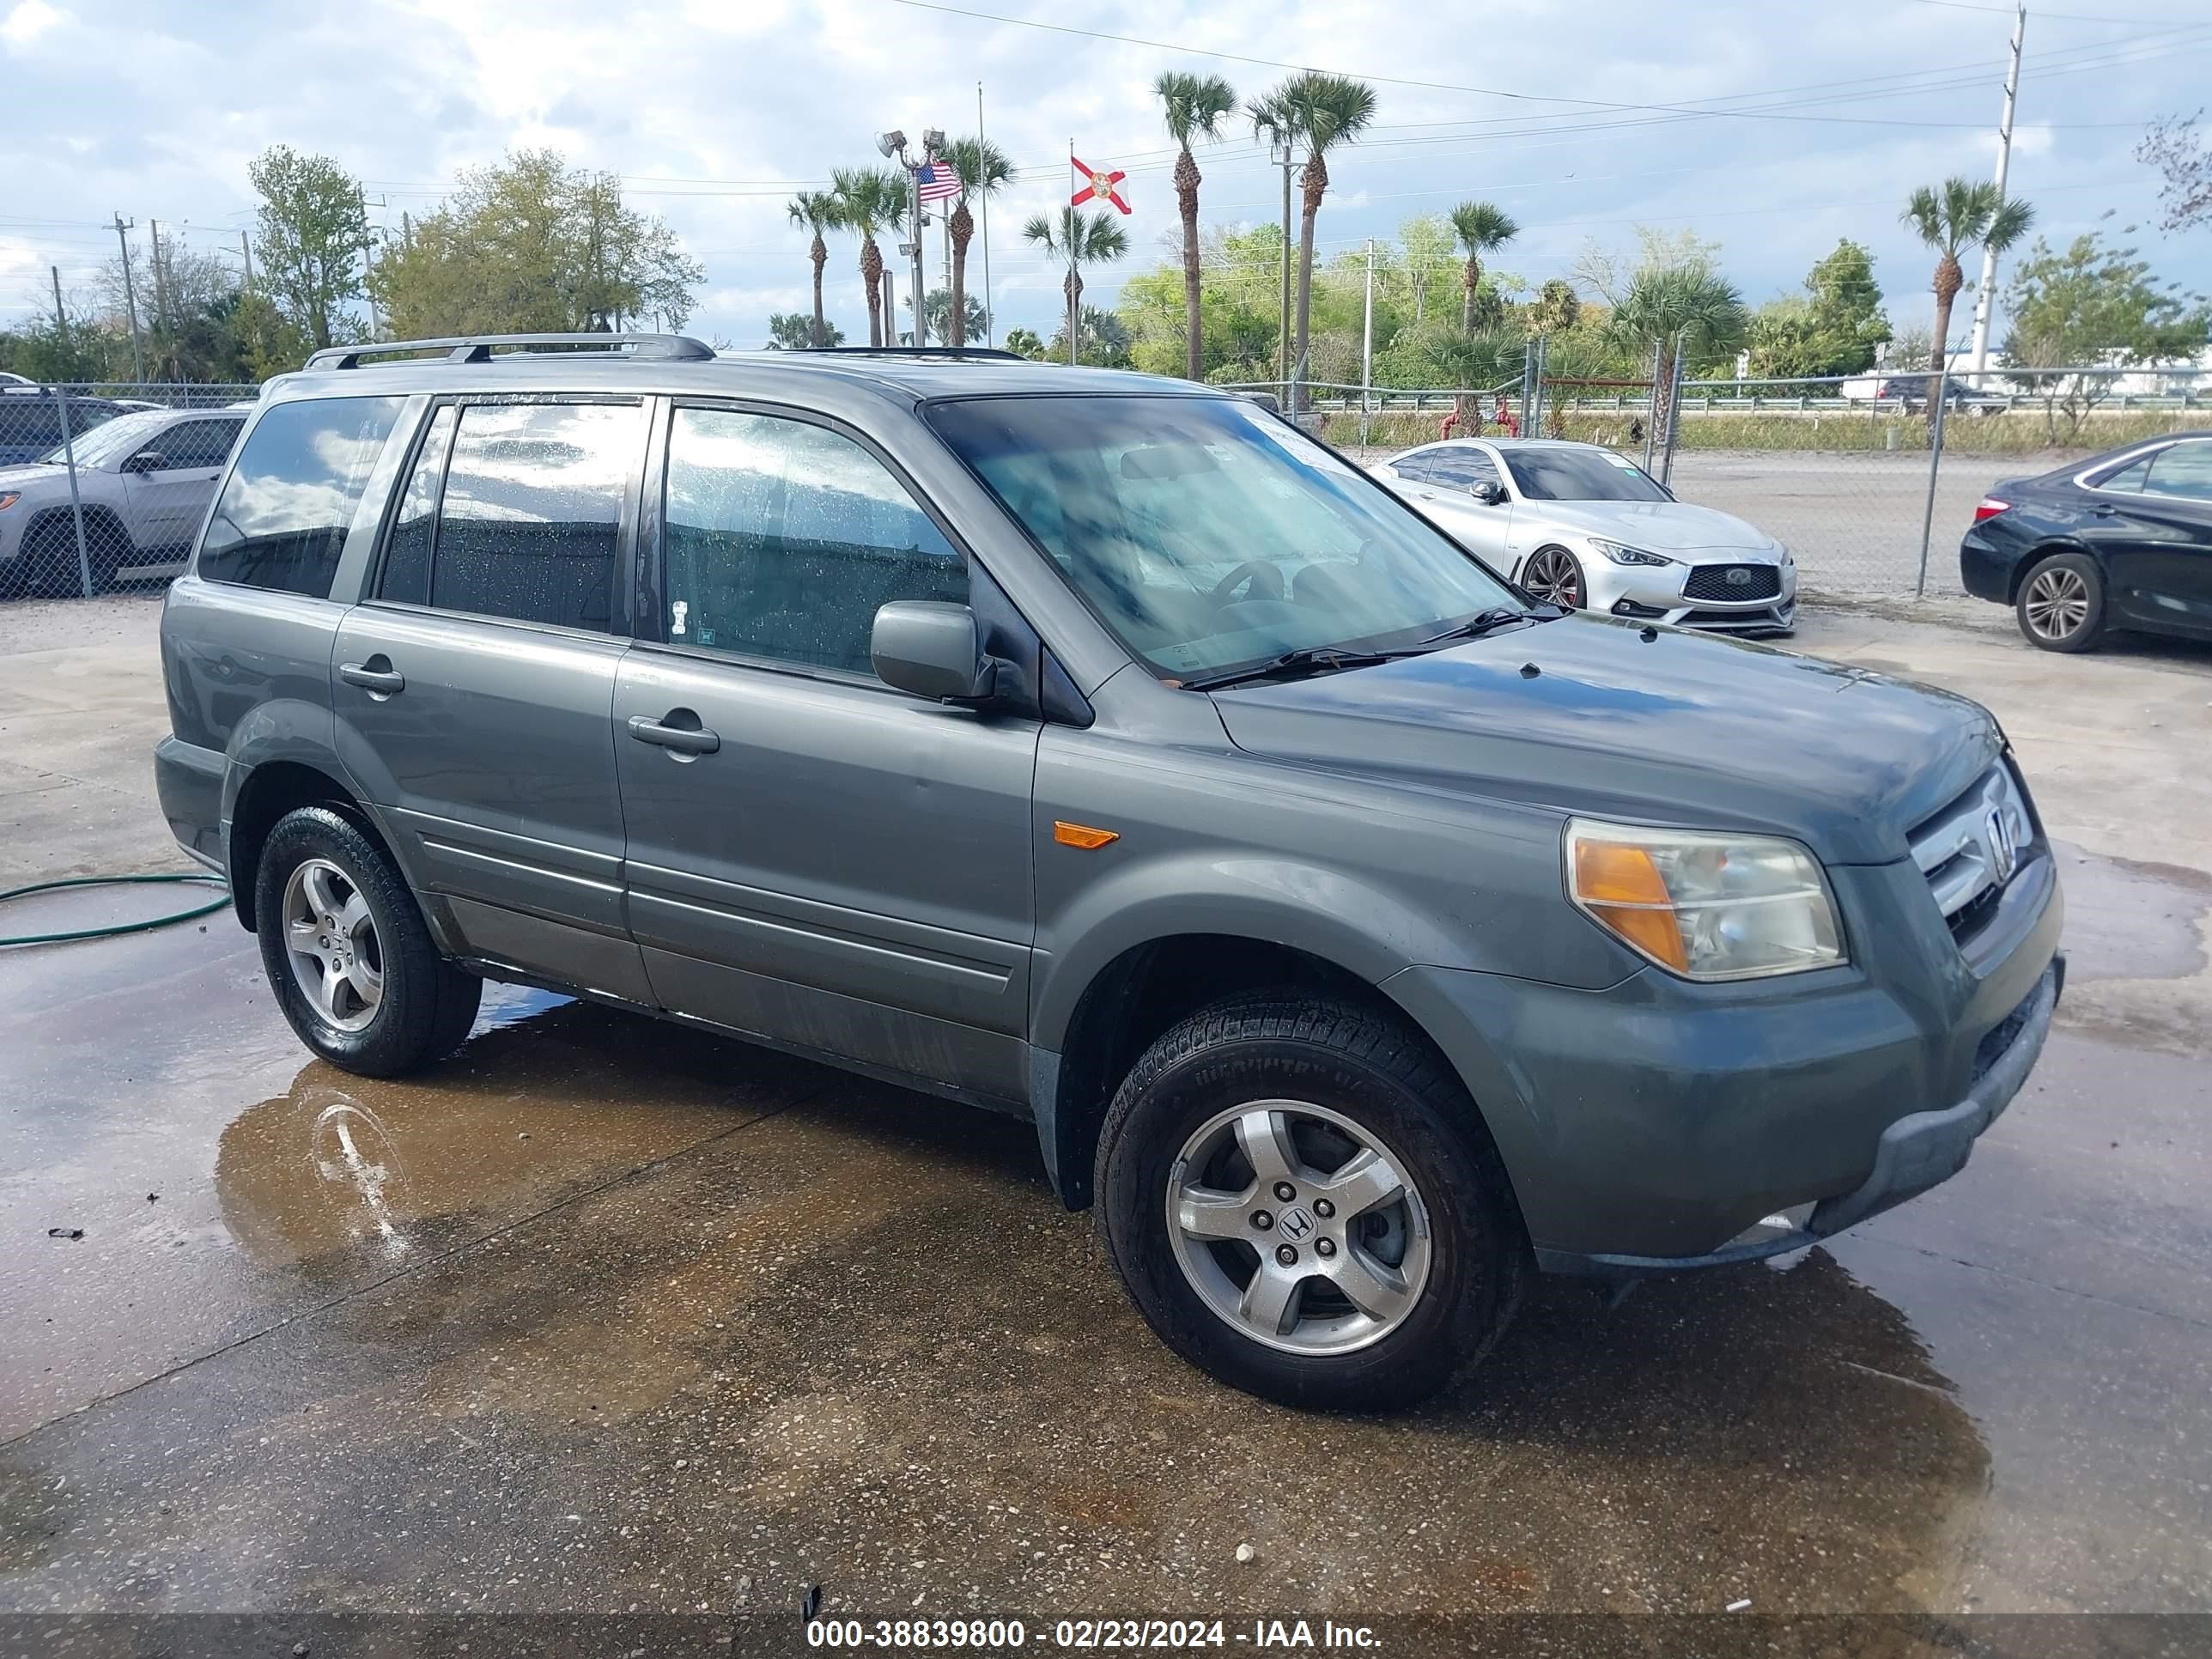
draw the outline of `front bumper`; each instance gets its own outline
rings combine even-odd
[[[1785,633],[1794,629],[1797,583],[1795,563],[1779,565],[1777,589],[1752,600],[1735,600],[1688,593],[1684,591],[1700,566],[1765,563],[1753,559],[1730,560],[1706,556],[1666,567],[1618,566],[1590,549],[1583,555],[1590,609],[1626,618],[1717,631],[1753,635]]]
[[[2039,845],[1966,935],[1954,939],[1914,865],[1832,866],[1829,873],[1857,951],[1850,964],[1766,981],[1700,986],[1645,967],[1604,991],[1580,990],[1460,969],[1411,968],[1383,987],[1443,1048],[1480,1109],[1508,1173],[1540,1267],[1605,1276],[1674,1271],[1797,1249],[1949,1176],[2035,1061],[2063,975],[2057,957],[2064,908],[2049,849]]]

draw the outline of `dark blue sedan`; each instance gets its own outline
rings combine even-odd
[[[2072,652],[2091,648],[2109,628],[2212,641],[2212,433],[2191,433],[2146,441],[2040,476],[2002,483],[1979,504],[1960,547],[1961,580],[1970,594],[2014,607],[2021,631],[2031,643],[2048,650]]]

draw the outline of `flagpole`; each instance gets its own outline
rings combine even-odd
[[[1076,284],[1076,217],[1078,210],[1072,202],[1065,210],[1064,224],[1069,265],[1068,276],[1068,363],[1074,367],[1077,361],[1077,335],[1079,318],[1079,298]],[[1075,167],[1075,160],[1071,135],[1068,150],[1072,176]]]
[[[982,176],[979,198],[985,296],[987,346],[995,346],[990,267],[990,243],[988,231],[988,163],[979,168]],[[983,85],[979,80],[977,87],[978,127],[977,138],[979,162],[988,155],[983,123]]]

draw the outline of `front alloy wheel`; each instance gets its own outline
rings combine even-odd
[[[1584,584],[1581,568],[1572,554],[1565,548],[1547,545],[1530,556],[1520,585],[1537,599],[1571,609],[1583,609],[1584,603]]]
[[[1378,1340],[1400,1326],[1425,1289],[1430,1267],[1430,1227],[1426,1208],[1401,1162],[1376,1135],[1342,1114],[1309,1102],[1269,1098],[1219,1111],[1189,1136],[1175,1164],[1169,1184],[1170,1224],[1176,1256],[1192,1287],[1216,1315],[1255,1341],[1296,1354],[1347,1353]]]

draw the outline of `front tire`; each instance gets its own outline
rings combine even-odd
[[[2106,586],[2097,562],[2081,552],[2063,552],[2044,559],[2033,566],[2021,582],[2015,605],[2017,622],[2025,638],[2041,649],[2075,653],[2094,647],[2105,630]]]
[[[1569,549],[1548,544],[1532,554],[1524,568],[1520,586],[1537,599],[1576,610],[1587,608],[1588,589],[1583,567]]]
[[[323,1058],[349,1073],[381,1078],[402,1076],[441,1059],[465,1037],[478,1006],[483,981],[440,957],[412,895],[387,854],[356,824],[327,806],[297,809],[277,822],[264,845],[257,872],[255,915],[265,970],[280,1006],[302,1042]]]
[[[1146,1051],[1117,1091],[1103,1128],[1096,1174],[1100,1227],[1117,1273],[1155,1334],[1184,1358],[1231,1385],[1289,1405],[1357,1411],[1401,1407],[1431,1395],[1496,1342],[1517,1304],[1527,1260],[1525,1238],[1501,1164],[1462,1085],[1416,1036],[1395,1022],[1343,1004],[1285,994],[1249,998],[1210,1007],[1174,1026]]]

